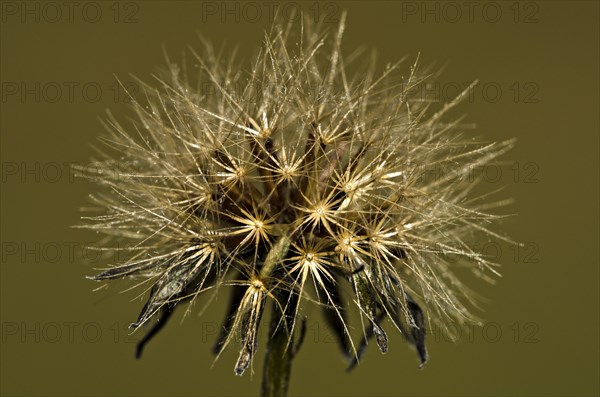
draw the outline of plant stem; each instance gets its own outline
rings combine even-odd
[[[278,307],[273,307],[269,336],[263,372],[262,390],[261,395],[264,397],[286,397],[291,373],[291,366],[294,353],[292,348],[288,345],[289,339],[289,335],[287,331],[282,318],[283,315]]]
[[[265,397],[285,397],[287,393],[291,371],[291,365],[294,353],[289,344],[290,336],[286,324],[286,313],[282,312],[281,307],[274,303],[273,306],[267,348],[263,373],[262,390],[261,394]],[[284,259],[288,252],[291,240],[288,234],[284,234],[277,241],[267,256],[260,273],[261,278],[268,277],[273,271],[277,263]],[[277,300],[280,300],[280,293],[274,291]]]

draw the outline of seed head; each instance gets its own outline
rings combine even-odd
[[[133,103],[138,118],[127,128],[109,115],[107,149],[101,153],[103,172],[95,179],[106,188],[92,199],[104,213],[88,217],[86,227],[104,233],[128,255],[125,262],[114,264],[93,278],[98,281],[120,278],[136,278],[148,298],[133,328],[152,322],[152,328],[140,343],[138,353],[167,320],[176,306],[224,289],[232,290],[232,302],[214,353],[218,353],[238,336],[241,344],[235,373],[241,375],[251,363],[257,348],[258,325],[267,303],[283,315],[281,323],[292,339],[305,304],[319,304],[352,368],[373,336],[382,353],[389,348],[382,321],[386,317],[416,349],[422,363],[426,362],[425,331],[428,322],[471,319],[466,304],[473,299],[469,290],[453,272],[457,261],[447,259],[458,255],[477,274],[495,273],[494,265],[468,245],[475,232],[498,236],[487,228],[498,217],[486,211],[496,206],[474,193],[477,180],[469,172],[488,163],[511,147],[511,142],[482,144],[460,132],[457,123],[443,123],[443,115],[461,99],[450,102],[436,112],[414,92],[424,80],[416,62],[402,74],[400,61],[378,73],[373,63],[353,75],[348,66],[361,55],[346,56],[341,50],[343,19],[336,34],[328,35],[320,26],[305,23],[296,39],[294,26],[272,29],[249,70],[240,67],[233,57],[228,59],[216,54],[208,43],[200,54],[192,50],[194,69],[170,64],[168,76],[158,79],[157,88],[145,85],[145,101]],[[365,327],[360,345],[353,343],[347,311],[350,306],[356,306]],[[431,169],[452,170],[441,175],[431,175]]]

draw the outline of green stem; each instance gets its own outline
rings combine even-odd
[[[285,397],[287,393],[291,371],[291,364],[293,357],[293,352],[288,344],[289,340],[285,319],[280,306],[275,303],[273,303],[272,316],[270,324],[269,336],[263,373],[262,392],[262,396],[267,397]],[[268,254],[264,262],[260,272],[260,278],[263,279],[270,276],[276,265],[284,259],[289,250],[291,240],[288,234],[283,234],[276,242]],[[275,290],[273,294],[280,295]],[[280,300],[279,295],[275,299]]]
[[[269,336],[263,372],[262,390],[261,395],[264,397],[285,397],[287,394],[291,372],[291,367],[293,356],[293,349],[288,345],[289,337],[282,320],[283,315],[278,307],[273,307]]]

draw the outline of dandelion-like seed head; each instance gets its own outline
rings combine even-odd
[[[249,70],[238,67],[237,60],[224,58],[207,44],[201,54],[192,51],[195,68],[180,68],[171,64],[169,78],[159,79],[156,88],[145,86],[146,101],[133,103],[139,119],[127,128],[111,116],[106,123],[111,135],[103,139],[109,148],[101,152],[103,171],[96,180],[107,188],[92,198],[103,213],[87,217],[86,227],[107,234],[106,245],[116,241],[128,258],[95,275],[94,280],[134,278],[147,301],[133,327],[150,326],[149,334],[140,342],[138,353],[181,303],[195,301],[222,290],[232,290],[231,303],[214,350],[217,355],[230,343],[241,349],[234,373],[241,375],[249,367],[258,348],[257,334],[263,312],[268,305],[277,320],[275,329],[283,330],[291,343],[301,327],[305,305],[318,304],[352,367],[357,363],[371,337],[383,353],[389,347],[382,320],[388,319],[388,330],[396,328],[417,351],[422,363],[426,362],[425,335],[428,322],[471,319],[467,306],[473,295],[454,273],[455,263],[446,257],[459,255],[480,276],[494,271],[495,265],[468,245],[475,232],[498,237],[488,226],[498,217],[486,211],[496,205],[475,194],[477,181],[469,172],[494,160],[511,146],[511,142],[482,144],[462,134],[456,123],[442,122],[444,114],[461,99],[446,104],[437,111],[413,94],[424,79],[415,62],[403,75],[400,62],[377,73],[373,63],[358,73],[350,73],[350,65],[363,56],[341,52],[342,22],[337,32],[327,35],[317,26],[305,23],[297,39],[293,27],[272,29]],[[355,344],[348,312],[353,306],[365,325],[360,343]],[[452,171],[432,176],[433,167]],[[119,173],[109,172],[118,164]]]

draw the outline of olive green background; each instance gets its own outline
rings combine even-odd
[[[355,1],[344,3],[302,3],[306,11],[328,17],[333,26],[344,8],[349,12],[344,47],[347,51],[361,45],[377,49],[381,65],[408,54],[411,61],[420,51],[422,63],[446,65],[439,88],[442,101],[456,94],[456,86],[477,79],[481,80],[472,97],[453,114],[469,114],[465,122],[477,124],[476,134],[492,141],[518,137],[516,148],[505,158],[511,161],[489,175],[489,190],[507,186],[501,196],[516,198],[508,212],[518,214],[503,224],[501,229],[526,245],[518,251],[500,243],[503,276],[494,287],[477,281],[473,286],[487,298],[480,313],[487,325],[453,343],[440,331],[429,337],[430,362],[419,371],[415,355],[389,327],[390,352],[383,356],[372,345],[358,369],[348,375],[336,345],[330,342],[316,309],[308,309],[309,325],[306,343],[294,364],[290,395],[384,396],[407,395],[439,396],[454,395],[502,396],[599,395],[598,159],[599,155],[599,2],[558,1],[474,3],[473,15],[462,1],[457,3],[462,16],[455,22],[457,8],[444,3]],[[232,373],[237,353],[230,349],[211,369],[215,322],[220,321],[227,300],[220,296],[201,317],[196,316],[200,306],[182,323],[182,311],[148,347],[141,362],[134,359],[134,342],[140,335],[128,336],[126,325],[135,319],[142,304],[133,292],[123,293],[126,282],[93,293],[98,285],[83,278],[102,264],[80,248],[100,238],[92,233],[71,228],[95,185],[71,178],[67,163],[88,164],[93,152],[90,145],[104,132],[98,120],[108,107],[122,121],[132,115],[122,92],[115,89],[115,76],[125,82],[133,81],[129,72],[147,81],[164,62],[161,45],[176,59],[188,44],[200,49],[196,31],[218,44],[238,45],[240,58],[247,58],[255,52],[269,23],[270,2],[257,2],[261,17],[243,3],[145,1],[80,3],[71,14],[61,1],[62,18],[52,23],[56,11],[36,2],[27,2],[34,14],[13,14],[13,6],[24,7],[22,2],[3,2],[1,34],[2,109],[1,113],[2,209],[1,319],[2,333],[0,390],[2,395],[153,396],[194,395],[258,395],[265,335],[264,331],[253,374],[237,377]],[[97,5],[103,13],[97,22],[92,22]],[[208,13],[228,6],[231,14]],[[102,90],[96,101],[95,86]],[[56,84],[63,90],[57,97]]]

